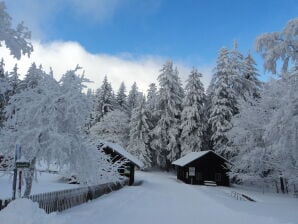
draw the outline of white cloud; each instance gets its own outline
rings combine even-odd
[[[61,42],[57,41],[46,44],[42,44],[33,40],[34,50],[30,58],[24,57],[19,61],[17,61],[10,56],[8,50],[3,48],[0,50],[4,52],[4,57],[6,65],[6,70],[11,70],[16,62],[18,63],[19,71],[23,78],[32,62],[36,62],[38,64],[42,64],[43,68],[47,71],[52,67],[56,79],[59,79],[67,70],[75,68],[78,63],[85,71],[86,77],[95,82],[88,85],[90,88],[95,89],[100,86],[104,76],[106,75],[116,91],[123,80],[129,89],[135,80],[141,91],[146,91],[150,83],[154,82],[157,83],[157,78],[159,71],[166,59],[158,56],[143,56],[136,58],[128,54],[122,55],[92,54],[88,52],[77,42]],[[181,77],[184,82],[189,73],[190,67],[182,63],[175,64],[178,68]],[[210,80],[211,69],[207,66],[197,68],[205,75],[203,78],[203,82],[206,86]]]
[[[101,24],[113,18],[116,13],[122,9],[126,10],[131,9],[130,13],[132,12],[138,14],[138,16],[143,16],[154,12],[159,9],[162,0],[148,0],[144,1],[134,0],[14,0],[16,1],[8,0],[4,0],[6,4],[9,13],[13,19],[13,22],[17,23],[24,20],[26,26],[32,31],[33,38],[38,39],[46,39],[50,36],[55,35],[55,23],[63,23],[64,13],[72,20],[72,24],[82,20],[87,24]]]
[[[42,39],[48,35],[54,27],[53,26],[59,15],[63,19],[63,13],[67,13],[72,14],[74,18],[79,20],[83,19],[90,22],[100,23],[108,19],[112,18],[115,12],[127,1],[121,0],[62,0],[64,1],[58,0],[21,0],[15,1],[5,0],[6,5],[9,13],[12,17],[14,22],[24,21],[27,27],[29,27],[32,32],[34,38]]]

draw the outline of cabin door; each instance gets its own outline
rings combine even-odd
[[[189,174],[188,172],[189,178],[189,183],[191,184],[195,184],[195,175],[196,171],[195,167],[189,167]]]
[[[196,182],[197,184],[201,184],[203,175],[203,173],[198,171],[196,173]]]

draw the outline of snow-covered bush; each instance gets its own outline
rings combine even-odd
[[[128,126],[129,122],[129,118],[127,114],[127,113],[118,110],[114,110],[104,115],[100,122],[96,123],[95,125],[90,128],[90,134],[106,141],[116,143],[122,146],[122,147],[126,147],[128,143],[129,137],[129,128]]]

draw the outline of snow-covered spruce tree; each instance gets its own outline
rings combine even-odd
[[[10,85],[8,76],[4,69],[4,62],[3,57],[0,63],[0,129],[5,119],[4,112],[5,107],[7,104],[9,96],[9,94],[11,91],[12,90],[11,85]]]
[[[244,99],[247,100],[247,98],[253,99],[255,100],[259,98],[260,96],[260,91],[262,84],[260,80],[258,78],[259,76],[258,71],[256,67],[256,63],[249,52],[247,56],[245,57],[243,65],[243,74],[242,72],[243,78],[243,89],[245,93],[244,95]]]
[[[97,122],[90,130],[90,134],[99,138],[103,140],[119,144],[123,147],[125,147],[128,145],[129,135],[129,118],[126,112],[121,111],[117,110],[114,110],[104,115],[100,122]]]
[[[5,123],[5,131],[2,132],[1,141],[7,151],[5,154],[10,155],[14,155],[15,144],[21,145],[23,155],[27,160],[32,161],[32,169],[25,173],[26,186],[25,197],[30,194],[34,170],[35,162],[43,161],[49,164],[54,163],[68,172],[76,176],[80,183],[86,183],[91,184],[100,181],[109,175],[108,171],[113,166],[103,167],[95,161],[109,159],[102,153],[98,152],[96,146],[92,146],[82,129],[90,112],[91,105],[86,96],[82,91],[86,80],[83,76],[75,75],[77,69],[66,72],[61,79],[60,84],[50,75],[43,73],[43,76],[33,88],[26,88],[12,96],[6,109],[6,115],[8,119]]]
[[[147,111],[150,122],[151,123],[153,127],[155,127],[159,118],[158,104],[159,100],[158,97],[158,93],[156,85],[153,83],[152,82],[149,86],[149,88],[147,94],[147,98],[146,102],[145,107]]]
[[[228,74],[229,72],[229,88],[231,88],[235,93],[236,99],[237,101],[244,97],[246,93],[243,87],[244,83],[243,71],[244,67],[244,63],[243,59],[244,59],[243,55],[239,52],[238,48],[238,44],[237,41],[234,41],[234,45],[232,50],[230,50],[229,55],[229,66],[230,68]],[[235,107],[235,112],[233,113],[237,113],[238,109],[239,108]]]
[[[145,107],[147,112],[148,119],[150,120],[150,124],[152,125],[150,128],[149,139],[149,143],[151,143],[153,141],[154,137],[154,127],[156,126],[159,119],[158,102],[158,93],[157,88],[155,83],[151,83],[147,92],[147,98]],[[152,161],[151,166],[153,167],[157,166],[157,157],[156,152],[152,146],[151,148],[151,144],[149,144],[150,154],[151,152]]]
[[[39,81],[43,79],[45,75],[45,72],[43,71],[41,65],[38,69],[35,63],[32,63],[32,64],[28,70],[26,74],[24,79],[20,82],[18,88],[17,86],[17,91],[20,90],[28,89],[30,88],[34,88],[38,85]]]
[[[212,134],[211,139],[213,143],[214,150],[227,158],[232,157],[231,153],[226,153],[226,148],[228,141],[226,134],[227,131],[231,129],[231,119],[238,109],[236,103],[237,103],[235,93],[231,87],[231,76],[232,76],[229,57],[229,52],[226,48],[222,48],[219,53],[215,70],[212,86],[213,89],[211,95],[211,103],[209,112],[210,112],[208,121],[211,127]]]
[[[14,95],[15,94],[20,83],[20,81],[19,77],[17,64],[16,64],[13,69],[9,74],[8,79],[9,77],[9,83],[11,87],[11,90],[10,95]]]
[[[20,59],[22,55],[26,55],[30,56],[30,54],[33,50],[32,44],[29,41],[31,37],[31,35],[30,31],[28,31],[27,27],[25,27],[23,23],[19,23],[16,28],[12,28],[12,19],[6,11],[6,8],[4,2],[0,2],[0,48],[2,46],[1,42],[4,42],[6,47],[10,50],[11,56],[12,54],[15,58]]]
[[[95,121],[98,122],[99,122],[104,115],[113,110],[113,107],[115,103],[115,99],[112,87],[110,83],[108,81],[107,76],[105,76],[102,84],[100,88],[96,91],[95,102]]]
[[[133,109],[129,127],[130,127],[129,137],[129,141],[128,150],[143,162],[145,168],[150,168],[152,165],[152,157],[150,148],[149,143],[149,139],[150,129],[152,128],[152,124],[151,124],[148,116],[148,112],[145,107],[145,97],[142,97],[142,100],[140,100],[137,106]]]
[[[128,107],[127,105],[127,101],[126,88],[124,82],[122,82],[117,93],[116,98],[117,105],[119,108],[119,110],[123,111],[127,111]]]
[[[157,87],[155,83],[151,83],[149,86],[149,88],[147,92],[147,96],[146,107],[149,111],[154,112],[156,112],[158,103],[158,94]]]
[[[190,152],[197,151],[201,151],[203,139],[204,123],[204,105],[205,97],[204,88],[202,83],[200,79],[203,75],[194,68],[188,78],[187,83],[185,89],[185,96],[183,102],[183,109],[181,115],[181,154],[185,155]]]
[[[131,87],[131,91],[130,89],[127,99],[127,105],[129,117],[131,117],[132,110],[135,108],[138,102],[142,96],[142,95],[138,90],[138,88],[136,83],[135,81]]]
[[[160,113],[160,117],[155,128],[153,132],[154,138],[151,143],[151,147],[156,151],[157,157],[157,162],[160,167],[169,170],[171,162],[180,157],[181,152],[180,147],[179,139],[180,131],[180,119],[182,103],[183,95],[183,91],[180,80],[178,76],[178,70],[173,68],[173,64],[170,60],[164,65],[158,78],[160,88],[159,93],[159,100],[158,105]]]

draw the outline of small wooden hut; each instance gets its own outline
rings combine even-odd
[[[229,178],[227,174],[229,170],[227,166],[228,161],[224,158],[214,152],[209,150],[209,151],[192,152],[177,160],[171,163],[176,166],[177,175],[177,179],[181,180],[186,183],[198,185],[206,183],[215,183],[218,185],[229,186]]]
[[[124,160],[128,162],[125,162],[124,166],[119,169],[119,173],[124,176],[127,176],[129,179],[129,185],[133,185],[134,181],[135,171],[135,167],[139,168],[143,168],[143,163],[124,149],[124,148],[117,144],[109,142],[102,142],[99,144],[99,148],[101,149],[107,154],[111,156],[111,161],[115,162],[119,160]]]

